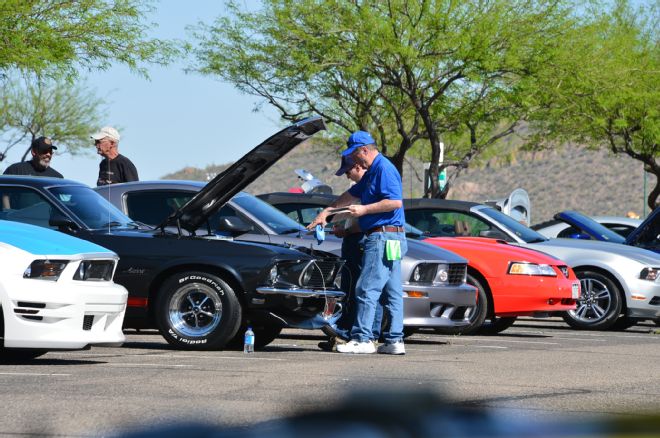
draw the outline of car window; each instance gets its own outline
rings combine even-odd
[[[602,223],[602,225],[626,238],[632,231],[636,229],[636,227],[628,225],[623,224],[611,223]]]
[[[42,195],[32,188],[24,187],[14,187],[0,186],[0,219],[30,224],[47,228],[55,229],[58,228],[49,224],[52,212],[56,211],[55,207]]]
[[[405,212],[407,222],[416,228],[423,231],[427,235],[435,237],[452,236],[478,236],[484,231],[490,230],[491,226],[478,218],[463,212],[445,211],[437,209],[414,209]]]
[[[245,211],[256,218],[256,220],[267,226],[276,234],[290,234],[288,233],[304,231],[300,224],[293,220],[281,211],[262,200],[252,195],[246,194],[242,194],[233,198],[233,202]]]
[[[136,224],[122,212],[96,192],[89,187],[83,186],[64,185],[57,187],[51,187],[47,189],[59,202],[64,207],[80,220],[90,229],[121,228],[135,228]]]
[[[276,205],[277,208],[285,213],[294,220],[305,226],[309,225],[324,207],[314,204],[292,203],[284,203]]]
[[[147,191],[140,191],[130,192],[125,195],[127,212],[132,219],[149,225],[156,226],[160,225],[167,217],[187,203],[197,193],[179,190],[149,190]],[[263,232],[248,218],[229,205],[227,203],[209,219],[212,230],[218,230],[221,217],[237,216],[254,227],[251,232],[260,233]]]
[[[569,226],[570,227],[566,228],[558,233],[557,236],[559,238],[574,238],[579,232],[575,227]],[[591,239],[589,235],[584,234],[581,236],[587,239]]]
[[[134,220],[152,226],[158,226],[171,214],[187,202],[193,195],[188,193],[167,191],[138,191],[125,194],[127,214]]]

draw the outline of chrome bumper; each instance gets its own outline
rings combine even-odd
[[[344,292],[336,290],[321,290],[299,289],[286,289],[270,287],[257,287],[256,291],[261,294],[266,295],[286,295],[304,298],[342,298],[346,295]]]

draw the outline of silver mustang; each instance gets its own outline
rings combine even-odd
[[[410,334],[420,327],[460,327],[468,324],[463,315],[466,309],[476,305],[476,290],[466,283],[467,260],[449,251],[419,241],[409,240],[407,253],[402,261],[402,273],[404,296],[404,322],[406,333]],[[226,235],[230,238],[255,242],[265,242],[310,247],[341,255],[341,240],[331,235],[327,236],[325,241],[319,243],[305,228],[285,214],[255,196],[242,192],[233,197],[224,207],[211,218],[208,225],[214,232]],[[148,225],[157,226],[172,212],[190,200],[205,184],[197,181],[141,181],[98,187],[94,189],[134,220]],[[435,274],[430,275],[431,281],[424,280],[432,270]]]
[[[569,311],[563,315],[566,322],[574,328],[593,329],[624,328],[633,325],[638,319],[651,319],[660,322],[660,255],[641,248],[607,242],[575,239],[549,239],[496,209],[482,204],[469,202],[434,199],[403,200],[407,222],[431,236],[454,235],[459,227],[464,235],[494,238],[550,254],[564,261],[571,266],[580,280],[582,293],[575,311]]]

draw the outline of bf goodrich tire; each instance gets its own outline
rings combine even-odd
[[[584,270],[586,271],[576,271],[576,276],[580,280],[581,290],[581,295],[577,302],[576,310],[564,312],[562,316],[566,323],[570,326],[577,329],[606,330],[614,326],[621,313],[622,307],[622,295],[618,286],[608,277],[598,272]]]
[[[155,315],[158,328],[168,343],[180,349],[195,350],[203,350],[222,349],[236,335],[241,319],[242,309],[234,291],[227,283],[217,276],[196,270],[176,274],[167,279],[159,291],[156,301]]]
[[[477,297],[475,306],[467,308],[463,316],[463,320],[469,324],[459,327],[443,327],[435,328],[435,333],[450,335],[468,335],[477,333],[480,329],[487,315],[489,306],[489,299],[484,286],[481,281],[468,273],[466,282],[477,289]]]

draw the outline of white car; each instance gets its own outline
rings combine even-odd
[[[0,220],[0,264],[2,268],[0,276],[0,360],[28,359],[39,356],[49,350],[64,349],[81,349],[91,345],[120,346],[125,339],[122,329],[128,294],[125,287],[115,284],[112,279],[118,259],[116,254],[98,245],[45,228],[14,222]]]

